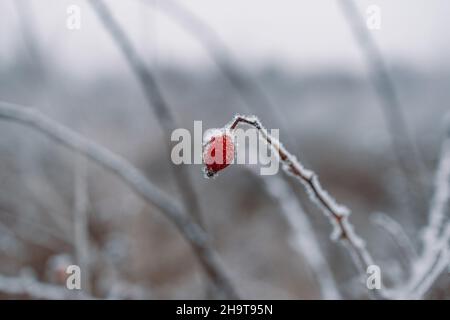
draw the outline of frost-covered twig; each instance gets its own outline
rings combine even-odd
[[[424,229],[422,236],[423,242],[422,252],[419,258],[415,262],[413,266],[414,274],[406,289],[420,299],[420,294],[424,295],[435,279],[442,271],[445,262],[449,255],[450,228],[449,215],[450,210],[449,206],[450,196],[450,126],[449,119],[447,119],[444,140],[442,144],[441,152],[438,166],[435,177],[435,189],[429,213],[429,223]],[[421,290],[416,289],[421,287]]]
[[[415,273],[406,289],[406,297],[419,299],[424,297],[426,293],[430,290],[435,281],[450,264],[450,223],[447,223],[441,236],[434,244],[433,248],[428,252],[424,253],[424,256],[414,265],[415,269],[414,268]]]
[[[0,292],[10,295],[25,297],[33,299],[59,300],[62,299],[94,299],[92,296],[88,295],[81,291],[77,290],[70,290],[61,286],[58,286],[45,283],[39,282],[31,278],[19,277],[11,277],[0,275]]]
[[[290,242],[294,250],[304,257],[310,267],[313,274],[320,287],[321,296],[325,299],[340,299],[341,297],[333,276],[332,272],[320,248],[319,241],[315,235],[313,228],[301,204],[295,196],[292,190],[286,182],[281,177],[275,176],[270,179],[261,179],[269,195],[276,199],[281,208],[281,212],[292,229],[292,238]]]
[[[407,182],[406,187],[409,194],[410,203],[414,204],[413,209],[420,212],[424,210],[426,190],[424,183],[425,179],[425,167],[417,149],[416,145],[411,137],[395,87],[387,69],[383,56],[375,41],[366,26],[364,20],[360,15],[353,0],[340,0],[339,3],[345,17],[351,27],[353,35],[364,56],[370,72],[371,79],[374,85],[382,106],[383,114],[385,118],[392,143],[392,148],[399,166],[403,173],[404,177]]]
[[[372,222],[376,225],[384,230],[392,239],[397,245],[401,255],[403,263],[405,268],[410,269],[412,264],[417,258],[417,253],[410,238],[408,237],[403,228],[398,222],[391,217],[386,214],[382,213],[378,213],[372,217]]]
[[[155,206],[171,220],[191,246],[211,280],[223,297],[236,298],[236,293],[223,268],[216,253],[209,244],[207,235],[199,225],[175,202],[173,198],[164,193],[152,183],[138,170],[122,157],[95,143],[83,137],[71,130],[45,116],[36,110],[19,106],[4,102],[0,102],[0,119],[14,121],[39,131],[55,141],[85,156],[116,175],[146,201]]]
[[[41,234],[37,233],[32,233],[27,230],[23,230],[22,228],[12,228],[11,226],[7,225],[0,221],[0,250],[3,254],[17,258],[21,256],[24,251],[25,253],[26,244],[31,243],[36,246],[41,247],[47,250],[56,250],[57,245],[56,245],[45,236]],[[6,211],[0,210],[0,213],[4,213]]]
[[[19,20],[21,27],[21,31],[25,46],[26,46],[27,55],[30,57],[30,61],[33,65],[38,75],[41,80],[36,85],[41,89],[39,93],[44,95],[46,90],[44,90],[45,86],[49,83],[46,81],[48,77],[45,66],[45,62],[43,58],[42,52],[38,42],[36,34],[37,27],[36,22],[34,19],[32,4],[28,1],[24,0],[19,0],[11,2],[14,4]]]
[[[153,109],[165,136],[169,139],[174,129],[178,127],[168,104],[164,98],[155,77],[138,53],[122,28],[116,20],[107,5],[101,0],[90,0],[91,4],[105,28],[109,32],[117,46],[120,48],[127,62],[140,84],[144,93],[148,103]],[[173,174],[178,187],[178,190],[182,197],[183,203],[188,213],[195,218],[197,223],[204,227],[199,201],[186,166],[178,166],[172,165]]]

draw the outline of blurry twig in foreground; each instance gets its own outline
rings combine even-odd
[[[101,0],[89,0],[92,6],[105,27],[112,37],[117,46],[120,48],[128,64],[139,81],[149,105],[154,109],[155,114],[168,142],[173,130],[177,128],[175,119],[171,111],[158,86],[156,79],[145,63],[141,58],[124,31],[115,19],[106,4]],[[186,211],[194,217],[197,223],[204,227],[199,201],[186,166],[179,166],[173,165],[169,158],[167,158],[173,170],[174,174]]]
[[[36,130],[68,148],[81,154],[92,160],[102,167],[112,172],[145,200],[160,209],[178,229],[191,246],[215,287],[223,298],[236,298],[237,295],[226,274],[217,254],[210,245],[206,233],[175,201],[172,197],[164,193],[126,160],[122,157],[95,143],[81,136],[73,131],[41,114],[37,110],[23,107],[0,101],[0,119],[18,122]]]
[[[0,275],[0,292],[11,295],[24,296],[34,299],[46,299],[50,300],[69,299],[92,299],[94,298],[78,290],[69,290],[61,286],[52,285],[40,282],[37,281],[31,278],[21,277],[9,277]]]
[[[324,214],[329,220],[333,228],[332,239],[340,241],[348,251],[353,261],[361,276],[365,277],[367,268],[373,264],[373,259],[366,248],[365,243],[354,231],[353,227],[348,219],[350,213],[349,209],[337,203],[322,187],[315,173],[305,168],[292,154],[288,152],[280,142],[270,135],[255,116],[244,116],[238,115],[225,127],[232,132],[241,124],[247,124],[257,129],[263,139],[272,150],[276,153],[284,171],[289,175],[297,179],[306,189],[312,201]],[[375,290],[378,292],[369,289],[369,293],[378,298],[386,298],[384,290]]]
[[[390,76],[381,52],[372,36],[365,25],[364,20],[359,14],[353,0],[339,0],[339,5],[351,27],[354,37],[360,48],[366,60],[370,73],[370,77],[375,87],[382,106],[383,113],[387,124],[392,144],[393,151],[395,154],[397,162],[404,175],[409,196],[409,202],[413,204],[413,209],[418,212],[425,212],[426,194],[426,176],[425,167],[421,158],[418,152],[417,147],[410,135],[394,84]]]

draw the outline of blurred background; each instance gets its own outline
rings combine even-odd
[[[449,2],[444,0],[417,1],[397,0],[354,0],[355,7],[344,5],[348,1],[174,0],[103,0],[154,78],[179,127],[193,131],[193,120],[203,120],[203,129],[223,126],[237,113],[257,115],[267,128],[280,128],[280,139],[305,165],[319,174],[323,186],[341,203],[352,209],[351,220],[380,266],[386,285],[401,285],[408,275],[408,264],[399,259],[402,250],[374,220],[381,212],[400,223],[413,248],[420,250],[420,233],[426,222],[443,133],[443,119],[450,106],[450,71]],[[0,121],[0,274],[9,279],[33,279],[38,282],[64,286],[66,265],[82,265],[83,291],[98,298],[151,299],[195,299],[210,298],[204,272],[185,240],[156,208],[146,203],[110,173],[24,127]],[[0,100],[32,107],[125,157],[179,204],[182,200],[169,158],[172,143],[164,131],[137,78],[115,40],[89,1],[0,0]],[[238,165],[227,169],[215,180],[204,179],[201,164],[187,167],[199,203],[205,227],[233,284],[244,299],[319,299],[324,297],[309,261],[294,240],[296,218],[280,200],[283,196],[301,206],[318,243],[311,250],[319,249],[333,277],[340,298],[367,298],[364,286],[358,283],[356,270],[342,245],[330,240],[330,221],[309,201],[302,186],[281,177],[261,177],[250,168]],[[391,143],[398,127],[385,108],[399,108],[422,172],[403,170],[397,159],[398,145]],[[450,297],[448,274],[443,274],[425,297],[443,299]],[[380,7],[380,29],[372,30],[366,26],[367,8],[372,5]],[[6,289],[0,285],[0,298],[30,298],[27,294]],[[67,27],[73,6],[79,7],[80,29]],[[79,239],[76,215],[82,211],[86,220]],[[411,180],[420,184],[420,191],[411,187]],[[88,249],[76,250],[79,240]],[[369,38],[374,47],[360,39]],[[414,164],[414,155],[405,158]],[[278,192],[288,186],[289,193]]]

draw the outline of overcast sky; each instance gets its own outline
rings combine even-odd
[[[354,43],[349,29],[335,0],[177,0],[214,28],[238,60],[243,64],[261,66],[274,63],[298,70],[314,68],[349,66],[356,69],[363,67],[360,53]],[[113,45],[109,36],[102,28],[88,3],[82,0],[0,0],[0,57],[4,63],[10,60],[13,47],[26,48],[18,14],[13,1],[22,1],[30,5],[30,23],[33,27],[40,48],[52,62],[71,72],[102,72],[114,65],[116,69],[124,67],[120,54]],[[390,61],[399,60],[430,70],[440,68],[442,64],[447,64],[450,53],[450,0],[356,0],[362,15],[370,4],[377,4],[381,9],[381,30],[372,31],[384,53]],[[136,46],[149,62],[181,64],[193,67],[212,65],[204,49],[193,36],[184,30],[163,12],[155,9],[161,0],[106,0],[131,36]],[[81,7],[81,30],[71,31],[66,28],[67,8],[71,3]],[[142,5],[145,1],[151,5]]]

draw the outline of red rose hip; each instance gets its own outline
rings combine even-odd
[[[213,136],[207,143],[204,147],[203,154],[203,161],[205,165],[205,170],[207,177],[212,177],[218,172],[226,168],[233,162],[235,154],[235,146],[233,136],[228,133],[222,133]]]

